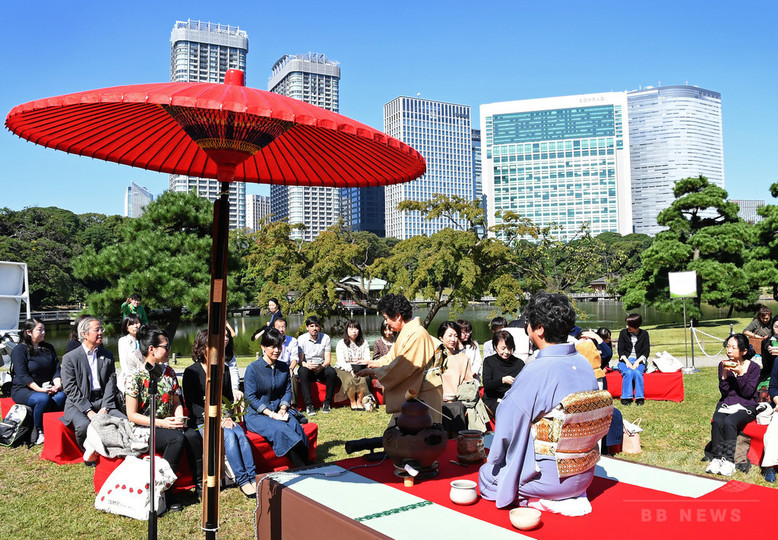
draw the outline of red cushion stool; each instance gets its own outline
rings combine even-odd
[[[265,438],[258,434],[247,430],[244,424],[244,430],[252,447],[253,454],[256,472],[260,473],[272,471],[283,470],[293,468],[291,461],[285,456],[280,457],[276,456],[270,444]],[[308,457],[311,462],[316,462],[316,452],[318,433],[318,425],[310,422],[302,425],[304,431],[308,440]]]
[[[83,451],[79,446],[77,442],[74,429],[69,425],[67,426],[62,422],[63,414],[62,410],[53,412],[44,413],[43,418],[43,429],[45,437],[41,454],[41,458],[59,464],[73,464],[83,462]]]

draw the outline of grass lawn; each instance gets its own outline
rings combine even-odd
[[[0,538],[68,539],[73,538],[142,538],[146,536],[147,523],[95,511],[92,483],[92,470],[80,465],[60,466],[40,459],[40,446],[29,450],[0,448]],[[681,403],[647,401],[643,407],[615,405],[633,422],[638,416],[643,417],[642,454],[634,456],[619,455],[624,459],[704,475],[705,464],[700,462],[710,431],[710,420],[718,395],[715,368],[701,368],[699,373],[684,376],[685,400]],[[319,426],[318,461],[327,462],[346,458],[344,441],[381,435],[388,421],[383,409],[378,413],[356,413],[347,408],[337,408],[330,415],[318,414],[314,420]],[[254,501],[246,500],[237,488],[222,491],[220,502],[221,527],[220,538],[252,538]],[[183,512],[161,517],[158,524],[160,538],[201,538],[201,505],[194,500]],[[648,326],[654,351],[666,350],[679,357],[683,356],[683,333],[681,329]],[[727,336],[731,322],[738,331],[749,321],[742,318],[705,322],[701,330],[716,336]],[[749,474],[735,473],[734,479],[766,486],[758,468],[753,466]],[[719,340],[709,340],[705,346],[711,355],[720,349]],[[253,358],[240,358],[239,363],[245,367]]]

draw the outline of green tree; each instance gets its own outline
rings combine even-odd
[[[778,205],[766,205],[758,209],[758,213],[763,220],[753,226],[755,244],[749,252],[748,259],[744,269],[749,276],[755,287],[770,287],[774,300],[778,300]],[[773,183],[770,187],[770,193],[774,198],[778,198],[778,183]]]
[[[74,277],[71,260],[89,246],[104,246],[116,241],[116,227],[124,219],[118,216],[107,216],[100,214],[89,214],[77,215],[70,211],[54,207],[30,207],[20,211],[12,211],[7,208],[0,210],[0,259],[27,263],[30,283],[30,302],[36,309],[82,302],[86,294],[85,284]]]
[[[163,323],[169,335],[174,335],[185,309],[190,319],[203,320],[207,312],[210,288],[210,274],[212,203],[193,194],[167,192],[149,204],[143,216],[123,222],[117,229],[120,240],[99,250],[91,247],[73,261],[75,276],[106,284],[88,295],[89,309],[104,320],[118,318],[120,304],[132,293],[140,294],[147,309],[162,310]],[[245,303],[245,293],[231,275],[228,281],[228,305],[233,307]],[[240,251],[231,245],[229,266],[231,270],[240,270]],[[236,240],[233,234],[231,244]]]
[[[471,300],[476,300],[488,294],[496,295],[500,308],[513,310],[521,291],[516,281],[505,273],[509,252],[505,245],[498,240],[479,235],[478,231],[485,228],[485,214],[476,201],[469,201],[462,198],[437,195],[427,202],[404,201],[397,206],[400,211],[421,211],[427,219],[445,218],[451,226],[429,236],[416,236],[400,242],[394,248],[390,256],[379,259],[374,263],[373,274],[385,277],[391,284],[390,291],[403,293],[410,299],[420,298],[430,301],[430,310],[422,324],[427,328],[441,307],[451,306],[454,311],[463,311]]]
[[[630,309],[643,304],[652,305],[663,311],[677,312],[682,309],[682,303],[669,299],[668,272],[696,271],[698,276],[698,293],[691,310],[694,315],[700,316],[700,303],[705,302],[717,307],[730,307],[730,314],[733,309],[747,309],[756,302],[758,295],[743,267],[751,233],[749,225],[737,218],[738,205],[727,201],[726,190],[709,183],[704,176],[677,181],[674,188],[675,201],[658,215],[657,222],[668,229],[657,234],[654,243],[642,254],[640,267],[622,283],[625,308]]]

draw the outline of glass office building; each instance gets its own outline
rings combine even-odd
[[[564,241],[574,238],[585,223],[593,235],[608,231],[626,234],[632,232],[632,213],[630,175],[629,134],[627,124],[627,101],[625,93],[602,93],[486,104],[480,107],[483,188],[487,207],[487,219],[489,227],[502,223],[501,215],[511,210],[541,226],[556,224],[559,228],[555,235]]]
[[[274,64],[268,86],[269,91],[300,100],[334,112],[339,112],[339,82],[341,73],[339,63],[328,59],[325,54],[309,53],[300,55],[284,55]],[[340,192],[338,188],[303,186],[289,186],[271,185],[270,189],[272,221],[288,220],[290,224],[304,224],[305,230],[292,230],[291,238],[313,241],[318,235],[340,219]]]
[[[422,177],[411,182],[385,186],[385,216],[386,236],[404,239],[419,235],[430,235],[452,225],[445,217],[427,221],[419,212],[399,212],[396,205],[405,200],[427,201],[437,194],[461,197],[472,201],[474,191],[473,160],[473,144],[471,124],[471,110],[469,106],[409,97],[399,97],[384,106],[384,130],[386,134],[412,146],[426,159],[427,171]],[[462,220],[458,226],[467,227]]]
[[[248,52],[248,38],[247,33],[234,26],[191,20],[177,21],[171,33],[171,51],[170,78],[171,82],[199,82],[222,83],[227,70],[234,69],[246,70],[246,56]],[[214,201],[221,196],[219,181],[215,179],[199,178],[182,175],[170,175],[169,186],[170,191],[187,192],[194,190],[200,197]],[[246,184],[242,182],[231,182],[229,198],[230,210],[229,229],[246,227]]]
[[[681,85],[652,88],[648,88],[627,92],[628,105],[634,228],[636,232],[654,235],[663,229],[656,223],[657,215],[674,201],[673,188],[676,181],[689,177],[706,176],[712,184],[724,188],[723,134],[720,93],[693,86]]]
[[[146,188],[139,185],[132,181],[125,193],[124,206],[124,217],[136,218],[141,216],[150,202],[154,200],[152,193]]]

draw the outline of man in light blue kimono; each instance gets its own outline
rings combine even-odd
[[[591,366],[583,356],[577,353],[573,343],[567,343],[568,334],[575,323],[575,313],[565,295],[540,292],[530,299],[526,311],[528,336],[539,351],[535,360],[527,364],[504,397],[497,412],[494,436],[487,462],[480,468],[479,485],[481,494],[485,499],[494,501],[499,509],[515,503],[569,515],[582,515],[591,512],[591,506],[586,498],[586,491],[593,478],[595,464],[600,455],[593,450],[588,453],[589,461],[580,473],[562,475],[555,456],[536,452],[536,442],[533,432],[533,423],[553,412],[565,398],[575,393],[597,391],[598,385]]]

